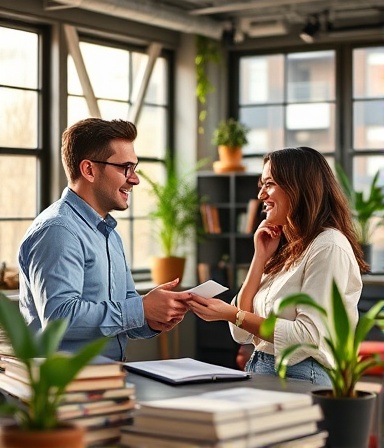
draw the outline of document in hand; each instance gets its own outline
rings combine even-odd
[[[147,361],[140,361],[124,363],[124,367],[128,370],[146,376],[171,384],[181,384],[197,382],[207,382],[219,380],[237,380],[246,379],[250,377],[247,372],[216,365],[200,361],[195,360],[191,358],[180,358],[178,359],[159,360]]]
[[[190,292],[197,295],[207,298],[215,297],[217,295],[223,292],[228,290],[228,288],[220,284],[213,280],[208,280],[193,288],[187,290],[184,292]]]

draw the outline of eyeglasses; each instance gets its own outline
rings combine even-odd
[[[122,164],[115,163],[103,161],[93,160],[89,160],[93,163],[96,163],[115,166],[124,169],[124,175],[126,178],[131,175],[135,172],[139,162],[135,163],[129,162]]]

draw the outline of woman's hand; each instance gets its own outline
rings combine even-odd
[[[192,298],[188,300],[189,307],[197,316],[206,321],[217,321],[222,320],[229,321],[234,323],[236,319],[237,308],[227,303],[220,299],[216,298],[205,298],[191,293]]]
[[[279,244],[282,233],[282,229],[281,226],[268,224],[267,220],[263,220],[260,224],[256,231],[254,235],[254,241],[255,251],[258,259],[263,259],[265,264],[269,260],[276,251]]]

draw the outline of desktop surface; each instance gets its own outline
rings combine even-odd
[[[270,390],[306,393],[316,389],[320,389],[323,387],[301,380],[296,380],[288,379],[284,381],[277,377],[270,375],[263,375],[253,374],[250,379],[230,381],[213,381],[201,383],[180,385],[171,385],[144,376],[129,372],[127,378],[127,382],[132,383],[136,386],[136,398],[137,402],[184,396],[190,396],[209,391],[240,387],[249,387]]]

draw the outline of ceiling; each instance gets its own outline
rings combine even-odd
[[[298,34],[308,24],[317,27],[317,34],[354,31],[363,32],[372,29],[377,29],[384,35],[384,0],[220,0],[64,0],[44,0],[46,9],[71,8],[81,8],[101,13],[108,14],[187,33],[199,34],[219,40],[225,35],[231,35],[235,43],[247,39],[255,39],[261,37]]]
[[[223,25],[224,29],[232,27],[235,33],[234,38],[241,40],[248,37],[253,38],[289,34],[303,28],[309,23],[319,22],[319,33],[343,30],[348,30],[378,27],[384,28],[384,2],[372,0],[279,0],[167,0],[160,3],[178,8],[192,17],[208,18]]]

